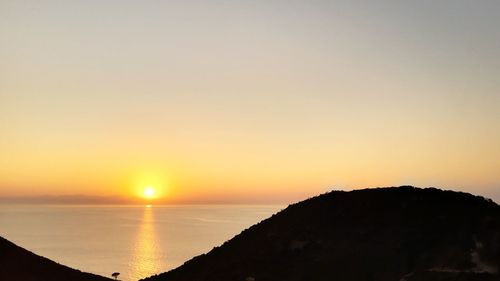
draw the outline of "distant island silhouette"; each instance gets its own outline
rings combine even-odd
[[[208,253],[195,257],[176,269],[144,279],[144,281],[303,281],[336,281],[500,281],[500,206],[488,199],[461,192],[445,191],[433,188],[422,189],[409,186],[397,187],[368,189],[349,191],[334,191],[291,205],[284,210],[253,226]],[[77,280],[102,281],[111,279],[83,272],[61,265],[23,249],[0,237],[0,281],[25,280],[29,281],[46,280]]]

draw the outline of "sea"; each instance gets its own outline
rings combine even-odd
[[[166,206],[148,205],[141,206],[91,205],[28,205],[6,204],[0,206],[0,236],[5,238],[28,250],[62,264],[84,271],[110,277],[113,272],[120,272],[119,279],[127,281],[137,280],[178,267],[191,258],[207,252],[238,234],[245,229],[279,211],[285,207],[280,205],[170,205]]]

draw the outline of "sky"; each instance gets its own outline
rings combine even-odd
[[[146,186],[153,186],[158,200],[174,203],[197,202],[292,202],[331,190],[400,185],[431,186],[469,192],[500,200],[500,2],[495,0],[347,1],[242,0],[102,1],[0,1],[0,197],[47,196],[94,196],[138,198]]]

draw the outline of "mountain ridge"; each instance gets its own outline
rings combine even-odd
[[[492,200],[462,192],[446,191],[433,188],[422,189],[410,186],[368,189],[349,191],[332,191],[291,205],[282,211],[242,232],[220,246],[203,255],[198,256],[175,269],[142,280],[147,281],[180,281],[239,280],[243,281],[290,280],[340,280],[373,281],[400,280],[407,281],[428,280],[500,280],[498,273],[500,262],[500,207]]]

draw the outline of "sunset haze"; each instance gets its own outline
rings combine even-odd
[[[455,0],[433,1],[180,1],[0,1],[0,197],[88,196],[168,203],[289,203],[334,189],[405,185],[432,186],[470,192],[500,201],[500,2]]]

